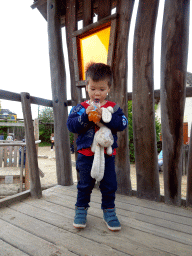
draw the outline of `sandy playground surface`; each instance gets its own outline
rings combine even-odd
[[[38,161],[39,167],[43,172],[46,175],[42,178],[40,178],[41,182],[41,185],[43,189],[53,186],[57,184],[56,169],[55,151],[51,151],[49,147],[39,147],[38,152]],[[18,193],[19,185],[20,184],[0,184],[0,197],[2,197]],[[136,172],[135,165],[131,163],[131,179],[132,189],[136,191]],[[71,153],[72,166],[73,182],[77,182],[76,170],[75,165],[75,155]],[[187,177],[183,175],[182,180],[182,198],[186,198]],[[163,173],[159,173],[160,183],[160,192],[162,196],[164,193]]]

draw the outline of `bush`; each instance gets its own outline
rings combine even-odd
[[[44,107],[41,111],[39,115],[40,124],[39,125],[39,138],[41,141],[42,142],[50,143],[50,138],[52,131],[52,127],[53,127],[52,123],[54,122],[53,115],[53,109],[48,107]]]

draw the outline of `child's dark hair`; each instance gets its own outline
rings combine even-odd
[[[112,83],[112,72],[110,66],[103,63],[89,63],[86,68],[86,77],[87,83],[89,78],[90,78],[95,82],[107,79],[109,80],[108,82],[108,86],[110,87]]]

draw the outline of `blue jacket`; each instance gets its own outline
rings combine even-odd
[[[83,102],[83,103],[77,105],[77,106],[73,107],[68,117],[67,124],[67,126],[70,132],[79,134],[76,142],[77,146],[77,151],[83,148],[90,148],[93,142],[95,131],[95,126],[96,126],[94,122],[88,120],[88,116],[86,113],[86,109],[88,105],[87,103]],[[114,113],[112,114],[112,118],[110,122],[108,123],[104,123],[101,119],[101,121],[104,125],[110,129],[113,135],[114,141],[112,148],[116,148],[118,147],[117,142],[117,133],[118,131],[122,131],[127,127],[128,123],[128,121],[118,104],[111,102],[108,101],[105,105],[113,107]]]

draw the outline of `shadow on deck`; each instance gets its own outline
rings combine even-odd
[[[74,215],[74,206],[76,199],[76,185],[68,187],[56,186],[43,191],[43,197],[40,199],[33,199],[29,197],[21,202],[14,203],[5,208],[0,209],[0,225],[1,229],[0,236],[0,255],[12,255],[16,256],[29,255],[55,256],[60,255],[96,255],[100,256],[107,255],[142,255],[146,256],[165,255],[192,255],[192,212],[188,209],[172,206],[127,196],[117,195],[116,203],[117,213],[123,229],[119,232],[112,232],[108,230],[102,218],[102,212],[100,208],[101,197],[99,191],[95,189],[92,194],[92,198],[88,214],[87,226],[85,230],[80,230],[76,229],[72,226]]]

